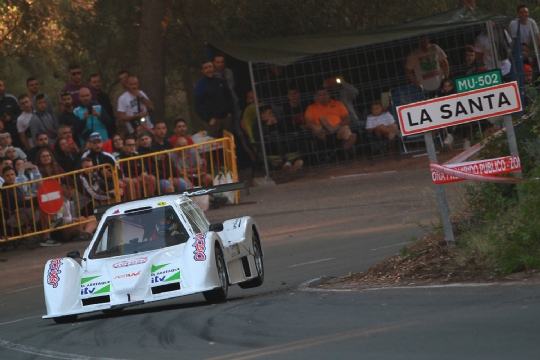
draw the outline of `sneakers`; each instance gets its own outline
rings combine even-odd
[[[288,161],[283,165],[282,169],[287,172],[290,171],[292,166],[290,162]]]
[[[352,133],[345,141],[343,147],[346,150],[348,150],[355,142],[357,138],[356,134]]]
[[[64,225],[65,222],[63,217],[61,217],[55,220],[51,223],[51,228],[56,228]]]
[[[59,242],[50,238],[47,239],[40,243],[40,246],[47,247],[57,246],[61,245],[61,242]]]

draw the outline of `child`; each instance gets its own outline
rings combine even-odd
[[[391,140],[398,134],[399,130],[397,125],[392,115],[387,112],[383,112],[382,104],[380,100],[375,100],[371,105],[371,114],[367,116],[366,129],[369,133],[376,135],[378,138],[383,136],[390,140]]]

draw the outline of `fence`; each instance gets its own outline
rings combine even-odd
[[[114,167],[109,164],[89,167],[75,171],[28,182],[4,186],[0,190],[1,194],[0,205],[2,212],[0,235],[10,241],[37,235],[46,235],[53,231],[63,230],[84,225],[96,220],[92,213],[94,207],[117,202],[137,199],[179,191],[198,186],[212,186],[215,178],[221,174],[231,173],[233,182],[238,181],[234,143],[233,136],[225,131],[224,138],[209,141],[180,148],[127,158],[118,161]],[[43,209],[43,203],[51,200],[62,201],[58,212],[48,215]],[[51,181],[56,182],[61,190],[55,191],[53,195],[44,190],[43,184]],[[25,197],[24,189],[31,188],[34,184],[38,185],[38,193]],[[52,224],[60,217],[65,219],[65,225],[52,228]],[[235,191],[235,203],[238,204],[238,191]]]

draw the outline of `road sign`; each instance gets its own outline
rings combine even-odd
[[[397,107],[397,113],[403,135],[410,135],[487,118],[521,111],[522,107],[517,82],[511,82],[483,89],[475,90],[464,93],[447,96],[405,105]]]
[[[58,213],[61,209],[63,205],[63,194],[62,189],[60,184],[57,180],[49,179],[43,181],[39,187],[37,196],[38,198],[38,203],[40,207],[45,213],[53,215]]]
[[[472,75],[455,79],[455,87],[457,93],[463,93],[469,91],[475,90],[492,86],[503,84],[503,81],[501,73],[499,69],[496,69],[486,72]]]
[[[521,170],[520,160],[519,156],[508,156],[499,158],[475,161],[455,164],[449,164],[444,166],[452,169],[477,175],[496,175],[509,173],[519,171]],[[441,184],[465,180],[464,179],[449,175],[436,171],[432,170],[432,179],[435,184]]]

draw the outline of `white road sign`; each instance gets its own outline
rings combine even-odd
[[[522,107],[517,82],[513,82],[448,96],[405,105],[397,107],[397,113],[403,135],[411,135],[449,126],[512,113],[520,111]]]

